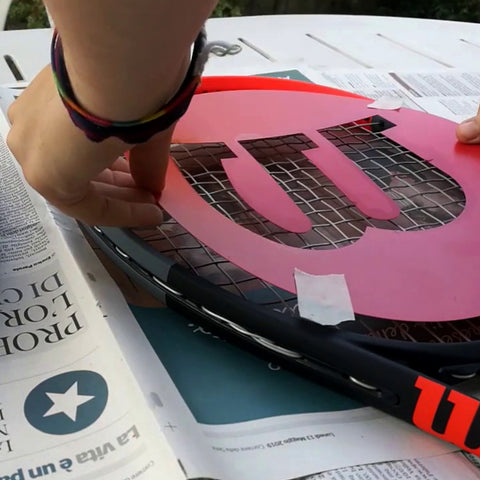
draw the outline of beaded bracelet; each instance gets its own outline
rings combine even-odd
[[[92,142],[100,142],[110,137],[116,137],[126,143],[133,144],[144,143],[157,133],[165,130],[177,121],[187,110],[197,87],[200,83],[202,72],[208,55],[205,55],[206,37],[205,31],[203,28],[195,42],[191,62],[186,77],[174,97],[164,106],[160,110],[153,114],[135,121],[121,122],[112,121],[100,118],[85,110],[78,102],[74,94],[65,64],[61,39],[57,31],[54,31],[51,47],[51,65],[56,86],[60,96],[74,124],[83,131]]]

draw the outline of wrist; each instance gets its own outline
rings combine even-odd
[[[144,71],[144,67],[134,72],[126,72],[122,66],[115,67],[98,64],[89,68],[83,68],[82,62],[77,62],[69,50],[65,48],[64,52],[65,64],[75,97],[80,105],[86,110],[99,117],[114,121],[123,122],[132,121],[152,114],[164,105],[175,95],[185,78],[190,62],[190,56],[189,52],[179,59],[178,64],[166,74],[159,72],[153,76]]]

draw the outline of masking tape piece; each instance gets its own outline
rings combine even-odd
[[[297,293],[299,313],[302,317],[323,325],[337,325],[344,321],[354,320],[354,313],[346,280],[344,275],[340,274],[320,275],[312,275],[295,268],[295,280]]]
[[[383,96],[376,100],[372,103],[368,105],[368,108],[374,108],[382,110],[397,110],[401,108],[404,104],[403,100],[402,98],[386,96]]]

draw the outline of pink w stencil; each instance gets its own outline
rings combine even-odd
[[[316,275],[343,274],[347,280],[355,312],[376,317],[413,321],[439,321],[475,317],[480,311],[480,298],[475,290],[480,278],[480,213],[479,209],[480,161],[478,148],[456,144],[453,125],[445,120],[409,110],[376,111],[366,107],[371,101],[299,92],[257,91],[238,91],[197,95],[187,115],[178,123],[174,142],[181,144],[169,166],[167,184],[160,205],[199,241],[241,269],[285,291],[295,293],[294,268]],[[193,153],[182,161],[180,150],[194,147]],[[202,181],[213,168],[215,173]]]

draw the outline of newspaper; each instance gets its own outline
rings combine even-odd
[[[43,201],[27,187],[4,141],[7,124],[2,116],[0,125],[0,315],[0,480],[21,480],[33,478],[55,478],[130,480],[140,478],[185,479],[184,475],[169,445],[161,431],[153,426],[155,422],[138,385],[93,295]]]
[[[414,480],[480,479],[477,465],[458,450],[372,408],[368,408],[232,347],[186,318],[154,304],[119,273],[120,283],[130,288],[122,293],[91,249],[74,221],[52,211],[26,186],[2,140],[0,175],[2,203],[0,246],[1,310],[0,360],[3,374],[0,387],[0,480],[20,480],[31,478],[159,479],[272,480]],[[352,85],[348,89],[379,99],[372,80],[364,86]],[[19,91],[11,88],[0,91],[0,104],[4,110]],[[352,72],[329,74],[329,84],[340,88]],[[391,88],[411,98],[390,74],[378,73],[391,83]],[[303,75],[320,83],[320,73],[302,69]],[[6,127],[2,118],[0,133],[5,137]],[[472,102],[472,110],[461,114],[469,117],[476,112]],[[373,72],[353,72],[366,82],[362,75]],[[77,418],[84,423],[74,428]]]
[[[480,102],[480,72],[466,72],[449,69],[445,70],[420,72],[384,72],[365,70],[342,72],[311,72],[312,80],[321,84],[353,92],[366,97],[376,99],[387,98],[394,98],[402,100],[402,106],[426,112],[443,117],[455,122],[459,122],[476,115]]]

